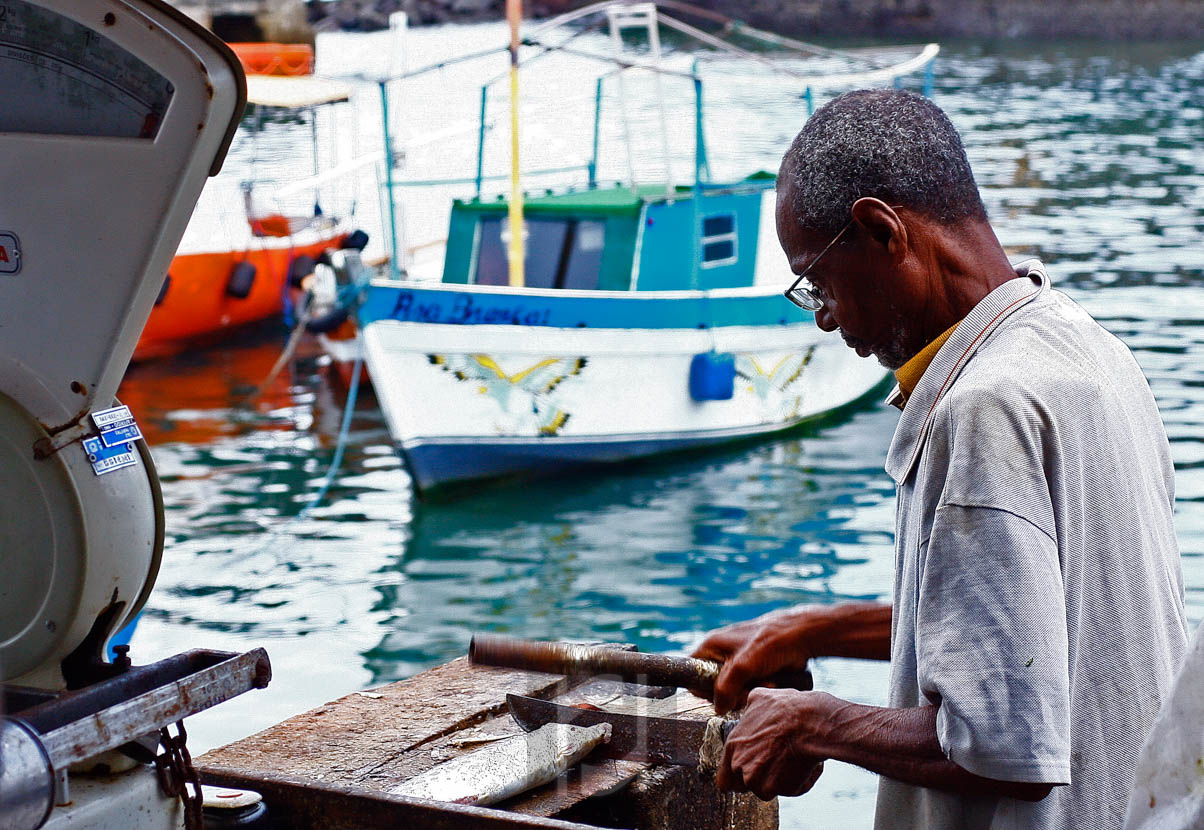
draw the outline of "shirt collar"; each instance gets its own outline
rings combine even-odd
[[[1033,299],[1049,291],[1050,281],[1040,260],[1030,259],[1014,265],[1017,277],[999,286],[982,299],[937,348],[909,395],[904,396],[901,387],[896,387],[887,401],[906,400],[905,405],[887,455],[886,472],[900,485],[909,475],[927,436],[936,405],[954,383],[963,368],[977,350],[1010,315]]]
[[[932,362],[940,348],[953,333],[961,321],[959,321],[945,331],[932,341],[895,372],[900,394],[897,406],[901,410],[922,376]]]

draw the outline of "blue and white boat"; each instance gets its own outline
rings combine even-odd
[[[546,472],[776,434],[860,401],[883,386],[885,371],[818,330],[812,317],[781,297],[790,274],[772,236],[773,175],[762,173],[722,183],[709,177],[702,118],[702,83],[696,67],[675,74],[694,88],[693,182],[600,183],[596,173],[603,84],[598,81],[593,130],[593,155],[583,167],[584,182],[523,197],[521,211],[524,246],[522,285],[514,285],[509,258],[512,197],[484,195],[479,157],[474,195],[453,201],[438,279],[416,279],[412,270],[366,284],[356,314],[363,353],[384,417],[420,491],[488,477]],[[599,4],[566,17],[607,14],[614,44],[623,27],[645,26],[652,59],[624,59],[614,74],[649,70],[660,53],[655,24],[672,23],[649,4]],[[928,67],[937,48],[930,44],[902,63],[863,71],[856,81],[891,78]],[[540,26],[525,42],[546,44],[540,37],[565,21]],[[483,154],[486,116],[482,106],[480,150]],[[391,200],[402,182],[385,188]]]

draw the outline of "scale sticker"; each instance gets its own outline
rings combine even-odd
[[[6,231],[0,231],[0,273],[15,274],[21,270],[21,254],[19,240],[14,233]]]
[[[137,463],[137,458],[133,446],[127,442],[116,446],[105,446],[98,437],[89,437],[82,440],[83,447],[96,475],[99,476]]]
[[[100,439],[106,447],[111,447],[137,440],[143,437],[128,407],[123,405],[95,412],[91,415],[93,422],[100,433]]]

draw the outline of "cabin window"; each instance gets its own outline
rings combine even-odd
[[[737,259],[735,215],[730,213],[705,216],[702,221],[701,252],[701,267],[714,267],[733,264]]]
[[[605,237],[605,222],[565,219],[530,218],[525,221],[525,285],[535,288],[597,289]],[[474,283],[484,285],[509,285],[508,257],[509,227],[508,219],[503,217],[487,217],[480,220]]]
[[[598,288],[605,237],[605,222],[578,220],[570,223],[570,238],[566,240],[565,257],[557,287],[572,289],[592,290]]]
[[[505,285],[509,284],[507,252],[505,244],[501,241],[501,218],[488,218],[480,220],[478,228],[477,262],[473,282],[483,285]]]

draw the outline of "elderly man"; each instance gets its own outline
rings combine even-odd
[[[1036,260],[1012,267],[990,226],[959,137],[944,113],[924,98],[899,90],[846,93],[817,111],[790,146],[778,176],[777,226],[780,241],[798,280],[786,294],[857,351],[895,370],[899,385],[892,400],[902,411],[885,467],[898,486],[893,605],[862,603],[796,609],[718,630],[695,653],[724,662],[714,697],[719,710],[748,705],[726,744],[719,784],[762,796],[802,794],[814,784],[827,758],[850,762],[880,774],[876,824],[883,828],[1120,828],[1140,746],[1172,681],[1186,643],[1179,556],[1172,525],[1173,471],[1166,435],[1148,385],[1129,351],[1051,284]],[[775,672],[825,655],[891,660],[889,708],[852,704],[822,692],[756,688]]]

